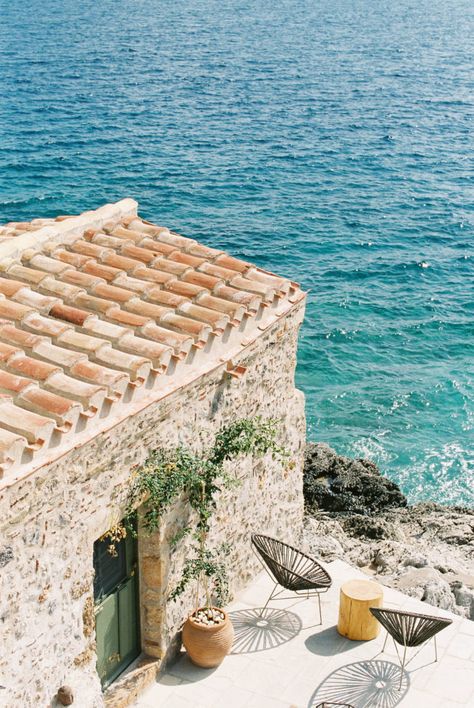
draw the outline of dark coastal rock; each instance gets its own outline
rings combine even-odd
[[[351,536],[358,538],[373,539],[371,540],[382,539],[388,539],[393,537],[394,533],[393,525],[382,519],[376,518],[372,518],[358,514],[342,520],[342,525],[345,531]]]
[[[395,483],[382,476],[376,465],[369,461],[361,459],[353,459],[339,455],[327,445],[320,443],[309,443],[306,447],[304,477],[304,493],[307,506],[333,512],[351,512],[365,515],[391,508],[403,507],[407,505],[406,498]]]
[[[307,552],[328,562],[339,558],[358,568],[380,582],[440,608],[474,620],[474,509],[444,506],[430,502],[408,505],[405,497],[397,486],[382,476],[375,464],[364,460],[354,460],[338,455],[326,445],[310,443],[307,447],[304,481],[304,489],[307,513],[304,530],[304,540]]]

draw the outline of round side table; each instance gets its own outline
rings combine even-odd
[[[369,607],[381,607],[383,598],[383,589],[381,585],[373,581],[367,580],[351,580],[341,585],[340,594],[339,619],[337,629],[340,634],[352,640],[372,640],[378,636],[380,629],[380,624],[370,612]]]

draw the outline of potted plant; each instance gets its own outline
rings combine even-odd
[[[195,582],[195,606],[183,626],[183,643],[192,661],[202,667],[218,666],[231,648],[234,632],[230,619],[222,607],[228,595],[226,560],[230,546],[209,547],[208,541],[211,519],[217,503],[216,496],[221,489],[238,484],[236,477],[227,471],[225,463],[245,454],[261,456],[271,452],[273,456],[286,456],[285,451],[276,444],[276,422],[258,418],[242,419],[221,428],[215,437],[213,445],[199,454],[181,446],[171,450],[163,449],[152,451],[143,466],[134,473],[130,490],[128,512],[129,517],[139,504],[143,504],[145,529],[151,533],[158,528],[161,517],[180,496],[184,494],[195,513],[194,524],[190,523],[172,539],[171,544],[175,546],[188,534],[192,535],[191,549],[183,566],[180,580],[168,598],[173,600],[180,596],[191,583]]]

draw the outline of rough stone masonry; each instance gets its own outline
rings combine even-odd
[[[107,705],[119,708],[131,701],[147,676],[155,675],[193,602],[188,594],[173,604],[165,601],[186,555],[185,543],[172,552],[168,543],[176,528],[183,524],[189,512],[184,501],[174,507],[154,537],[139,536],[141,631],[143,656],[129,676],[117,681],[104,696],[96,670],[93,589],[93,543],[123,516],[127,480],[133,467],[143,462],[149,449],[183,443],[194,447],[205,444],[223,423],[257,414],[280,419],[281,441],[290,452],[294,466],[283,466],[269,457],[256,461],[244,459],[235,463],[235,472],[242,482],[237,488],[225,492],[219,500],[211,541],[231,541],[229,564],[232,591],[244,586],[255,574],[257,566],[250,550],[249,535],[254,529],[296,541],[303,519],[302,473],[305,433],[303,394],[295,389],[294,376],[298,330],[303,316],[304,302],[299,303],[241,352],[235,363],[247,368],[246,374],[238,379],[230,378],[223,365],[130,417],[2,491],[0,501],[0,706],[42,708],[57,706],[56,693],[63,684],[72,687],[75,705],[81,708],[97,708]]]

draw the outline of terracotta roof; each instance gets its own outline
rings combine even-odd
[[[40,465],[96,434],[113,421],[126,416],[220,364],[222,365],[304,297],[298,285],[224,253],[139,218],[134,200],[127,200],[75,217],[63,217],[11,223],[0,227],[0,477],[14,478],[14,472]]]

